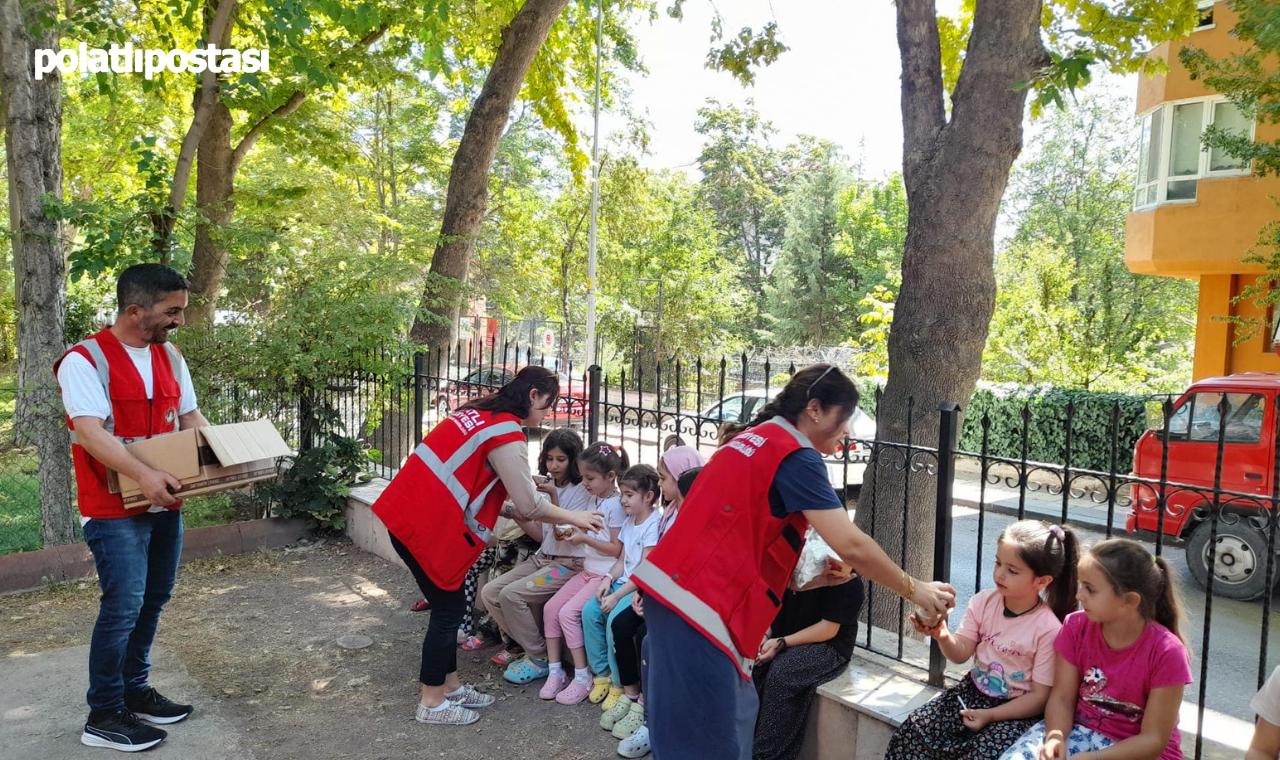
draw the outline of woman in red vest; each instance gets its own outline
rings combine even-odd
[[[421,696],[416,715],[419,722],[440,725],[467,725],[479,719],[474,709],[494,704],[494,698],[460,683],[457,675],[456,636],[467,605],[462,581],[487,544],[505,500],[510,499],[513,511],[520,519],[574,525],[586,531],[601,528],[600,513],[564,511],[536,489],[530,473],[524,427],[538,427],[559,395],[558,378],[552,371],[539,367],[526,367],[496,393],[468,403],[448,416],[429,432],[373,506],[373,511],[386,525],[394,548],[411,571],[431,609],[420,668]]]
[[[744,430],[718,450],[702,470],[682,506],[680,517],[632,577],[645,594],[649,675],[648,714],[653,753],[657,760],[708,758],[750,760],[758,702],[750,674],[766,632],[776,616],[810,524],[842,559],[852,565],[861,575],[919,605],[933,619],[954,605],[954,591],[948,584],[918,582],[902,571],[872,539],[854,526],[828,480],[821,456],[834,454],[859,398],[853,383],[832,365],[814,365],[799,372]],[[832,581],[824,575],[815,585]]]

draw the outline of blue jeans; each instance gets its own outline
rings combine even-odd
[[[163,606],[170,599],[175,583],[182,545],[183,529],[181,511],[166,511],[113,519],[91,519],[83,528],[84,537],[94,557],[101,590],[100,608],[90,644],[88,705],[92,711],[117,711],[125,709],[123,696],[148,689],[149,654]]]
[[[593,596],[584,606],[582,614],[582,624],[585,647],[591,671],[597,676],[610,675],[615,686],[621,686],[614,648],[612,626],[614,618],[624,610],[629,608],[634,597],[634,592],[623,598],[608,615],[604,613],[598,600]],[[611,594],[623,585],[623,581],[617,581],[611,587]]]

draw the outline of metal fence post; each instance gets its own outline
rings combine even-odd
[[[955,470],[954,459],[958,434],[960,406],[952,401],[939,405],[940,420],[939,429],[933,570],[933,580],[947,583],[950,579],[952,530],[951,518]],[[945,686],[944,675],[946,660],[936,640],[931,640],[930,649],[928,682],[932,686],[941,688]]]
[[[587,402],[588,406],[588,441],[599,441],[599,412],[601,377],[602,371],[600,365],[592,365],[588,370],[588,386],[587,390],[588,396]]]
[[[423,436],[424,414],[424,386],[426,370],[426,356],[421,352],[415,352],[413,360],[412,390],[414,407],[414,432],[413,441],[419,441]]]

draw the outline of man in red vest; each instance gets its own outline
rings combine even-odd
[[[209,424],[198,409],[189,370],[180,352],[168,340],[170,332],[183,324],[190,284],[174,270],[158,264],[142,264],[125,269],[117,284],[118,313],[114,324],[70,348],[54,367],[61,390],[71,437],[83,536],[93,554],[102,592],[99,613],[90,644],[88,701],[90,712],[80,741],[86,745],[136,752],[161,743],[168,734],[154,725],[176,723],[191,715],[192,707],[171,702],[148,684],[149,654],[163,606],[172,595],[182,546],[181,500],[175,495],[182,483],[168,473],[149,467],[127,451],[124,444]],[[136,480],[153,507],[126,509],[120,495],[109,492],[107,468]]]

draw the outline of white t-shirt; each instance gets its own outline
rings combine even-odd
[[[59,366],[57,376],[66,413],[73,420],[78,417],[94,417],[105,421],[112,415],[112,405],[97,369],[81,354],[74,352],[67,355]],[[150,346],[134,347],[122,344],[134,364],[144,384],[147,398],[153,398],[152,354]],[[184,360],[176,372],[180,388],[179,416],[199,409],[188,365]],[[163,511],[164,507],[152,507],[147,511],[154,512]],[[81,517],[81,525],[86,525],[90,518]]]
[[[603,499],[594,499],[592,510],[602,512],[604,517],[602,530],[588,534],[597,541],[610,541],[612,536],[611,530],[621,530],[628,520],[622,505],[620,495],[615,493],[614,495]],[[611,570],[617,558],[605,555],[593,548],[584,546],[587,550],[584,556],[584,570],[595,575],[604,575]]]
[[[551,523],[544,523],[543,528],[543,539],[541,545],[541,554],[549,556],[585,557],[588,549],[585,545],[576,546],[567,542],[555,540],[554,527]],[[593,503],[593,499],[586,491],[584,486],[580,483],[557,488],[557,494],[558,506],[569,511],[588,511]]]
[[[661,513],[657,510],[653,510],[649,516],[641,523],[637,525],[632,518],[628,518],[621,529],[620,537],[623,545],[624,557],[623,571],[620,580],[626,581],[642,561],[644,549],[656,546],[659,539],[659,527],[661,520]]]
[[[1259,717],[1276,726],[1280,726],[1280,666],[1271,675],[1253,699],[1250,706],[1253,712]]]

